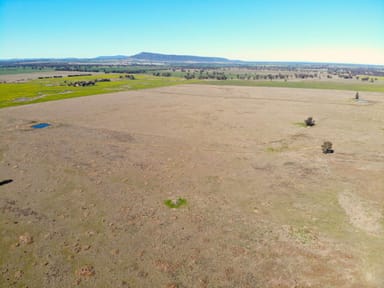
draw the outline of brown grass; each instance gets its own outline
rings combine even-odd
[[[365,95],[371,104],[362,106],[352,102],[350,92],[276,88],[226,87],[185,85],[173,87],[126,92],[9,108],[0,110],[0,176],[15,181],[0,187],[0,286],[59,287],[223,287],[378,287],[384,285],[382,256],[384,241],[381,203],[383,203],[384,172],[381,134],[384,121],[384,95],[370,92]],[[188,205],[178,209],[170,209],[164,205],[165,199],[188,199]],[[317,125],[309,129],[291,124],[313,114]],[[331,140],[336,153],[326,155],[321,152],[321,143]],[[29,127],[36,121],[53,124],[47,128],[34,130]],[[27,245],[17,245],[20,235],[27,235],[34,240]],[[354,199],[359,199],[360,206],[353,207]],[[369,223],[375,232],[365,229]],[[376,209],[373,214],[366,210],[372,208]],[[356,218],[356,208],[362,218]]]

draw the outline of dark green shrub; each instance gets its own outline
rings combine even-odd
[[[177,200],[171,200],[169,199],[164,201],[164,204],[170,208],[178,208],[182,206],[186,205],[187,202],[186,199],[182,198],[178,198]]]
[[[308,126],[314,126],[315,124],[315,122],[312,117],[308,117],[308,118],[304,120],[305,125]]]
[[[334,150],[332,148],[332,142],[328,141],[325,141],[321,147],[322,147],[322,150],[324,154],[333,153],[334,153]]]

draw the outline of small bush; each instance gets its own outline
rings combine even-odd
[[[315,124],[315,122],[312,117],[308,117],[308,118],[304,120],[304,124],[307,126],[314,126]]]
[[[328,141],[325,141],[321,147],[322,147],[322,150],[324,154],[332,153],[335,151],[332,148],[332,142]]]
[[[170,208],[178,208],[182,206],[186,205],[187,202],[186,199],[182,198],[178,198],[177,200],[171,200],[169,199],[164,201],[164,204]]]

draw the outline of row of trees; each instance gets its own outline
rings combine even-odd
[[[125,78],[126,79],[135,80],[135,79],[134,75],[126,74],[128,75],[120,75],[119,77],[120,79],[124,79]]]
[[[198,79],[208,79],[223,80],[227,80],[227,76],[223,73],[217,73],[213,74],[208,73],[204,74],[200,74],[197,76],[195,76],[195,74],[192,74],[188,73],[183,77],[188,80],[197,78]]]
[[[162,73],[158,72],[153,72],[153,76],[164,77],[171,77],[172,75],[172,73],[170,72],[160,72]]]
[[[219,72],[215,71],[202,73],[201,71],[198,73],[187,73],[184,77],[187,79],[210,79],[225,80],[229,79],[248,80],[285,80],[285,81],[291,77],[300,78],[298,79],[317,78],[319,74],[313,74],[295,73],[294,75],[280,74],[282,73],[276,74],[242,74],[230,75],[232,74],[227,75],[223,72]]]
[[[60,75],[55,75],[53,76],[48,76],[43,77],[41,76],[37,78],[39,79],[45,79],[56,78],[60,78],[64,77]]]
[[[86,81],[80,81],[70,82],[64,81],[68,86],[79,87],[92,86],[96,85],[97,82],[109,82],[112,80],[108,78],[100,78],[102,79],[98,79]]]
[[[97,83],[94,81],[77,81],[73,82],[67,82],[67,85],[69,86],[78,87],[93,86]]]

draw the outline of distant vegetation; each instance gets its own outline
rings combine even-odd
[[[289,82],[273,81],[253,81],[235,80],[230,81],[206,81],[202,84],[219,85],[249,86],[274,87],[298,88],[317,89],[347,90],[355,91],[357,90],[361,91],[376,92],[384,92],[384,82],[372,84],[370,83],[358,83],[354,82],[348,83],[343,82],[317,81],[293,81]]]
[[[0,81],[0,107],[4,107],[52,100],[135,89],[140,89],[187,83],[222,85],[255,86],[297,88],[329,89],[361,91],[384,92],[384,67],[380,66],[346,65],[306,63],[258,63],[254,64],[224,63],[178,63],[146,64],[98,63],[83,62],[76,64],[62,60],[62,61],[48,61],[39,63],[27,61],[22,63],[6,61],[0,61],[0,76],[10,74],[37,73],[39,79],[27,81],[20,79],[16,81],[3,77]],[[72,75],[65,76],[65,72],[71,72]],[[55,75],[54,71],[60,71],[59,75]]]
[[[0,75],[6,74],[29,73],[47,71],[71,71],[88,72],[111,73],[150,74],[157,76],[167,77],[174,76],[189,79],[247,80],[268,80],[321,79],[353,79],[363,81],[375,81],[384,79],[384,66],[354,65],[319,64],[313,63],[261,63],[249,64],[245,61],[244,64],[222,63],[187,63],[139,64],[103,63],[97,64],[86,61],[76,64],[70,62],[60,61],[43,62],[39,63],[26,61],[24,62],[0,61]]]
[[[0,83],[0,108],[6,107],[54,100],[115,92],[129,90],[133,90],[151,88],[175,85],[186,82],[186,79],[171,77],[157,77],[146,75],[136,75],[133,79],[124,77],[121,79],[119,74],[105,74],[102,78],[100,74],[89,76],[82,76],[76,77],[76,81],[71,77],[40,79],[33,80],[25,82],[13,83]]]
[[[21,65],[11,66],[4,66],[0,65],[0,75],[20,74],[23,73],[29,73],[42,72],[53,71],[56,69],[52,68],[43,66],[36,65],[32,66],[26,65],[19,66]]]

